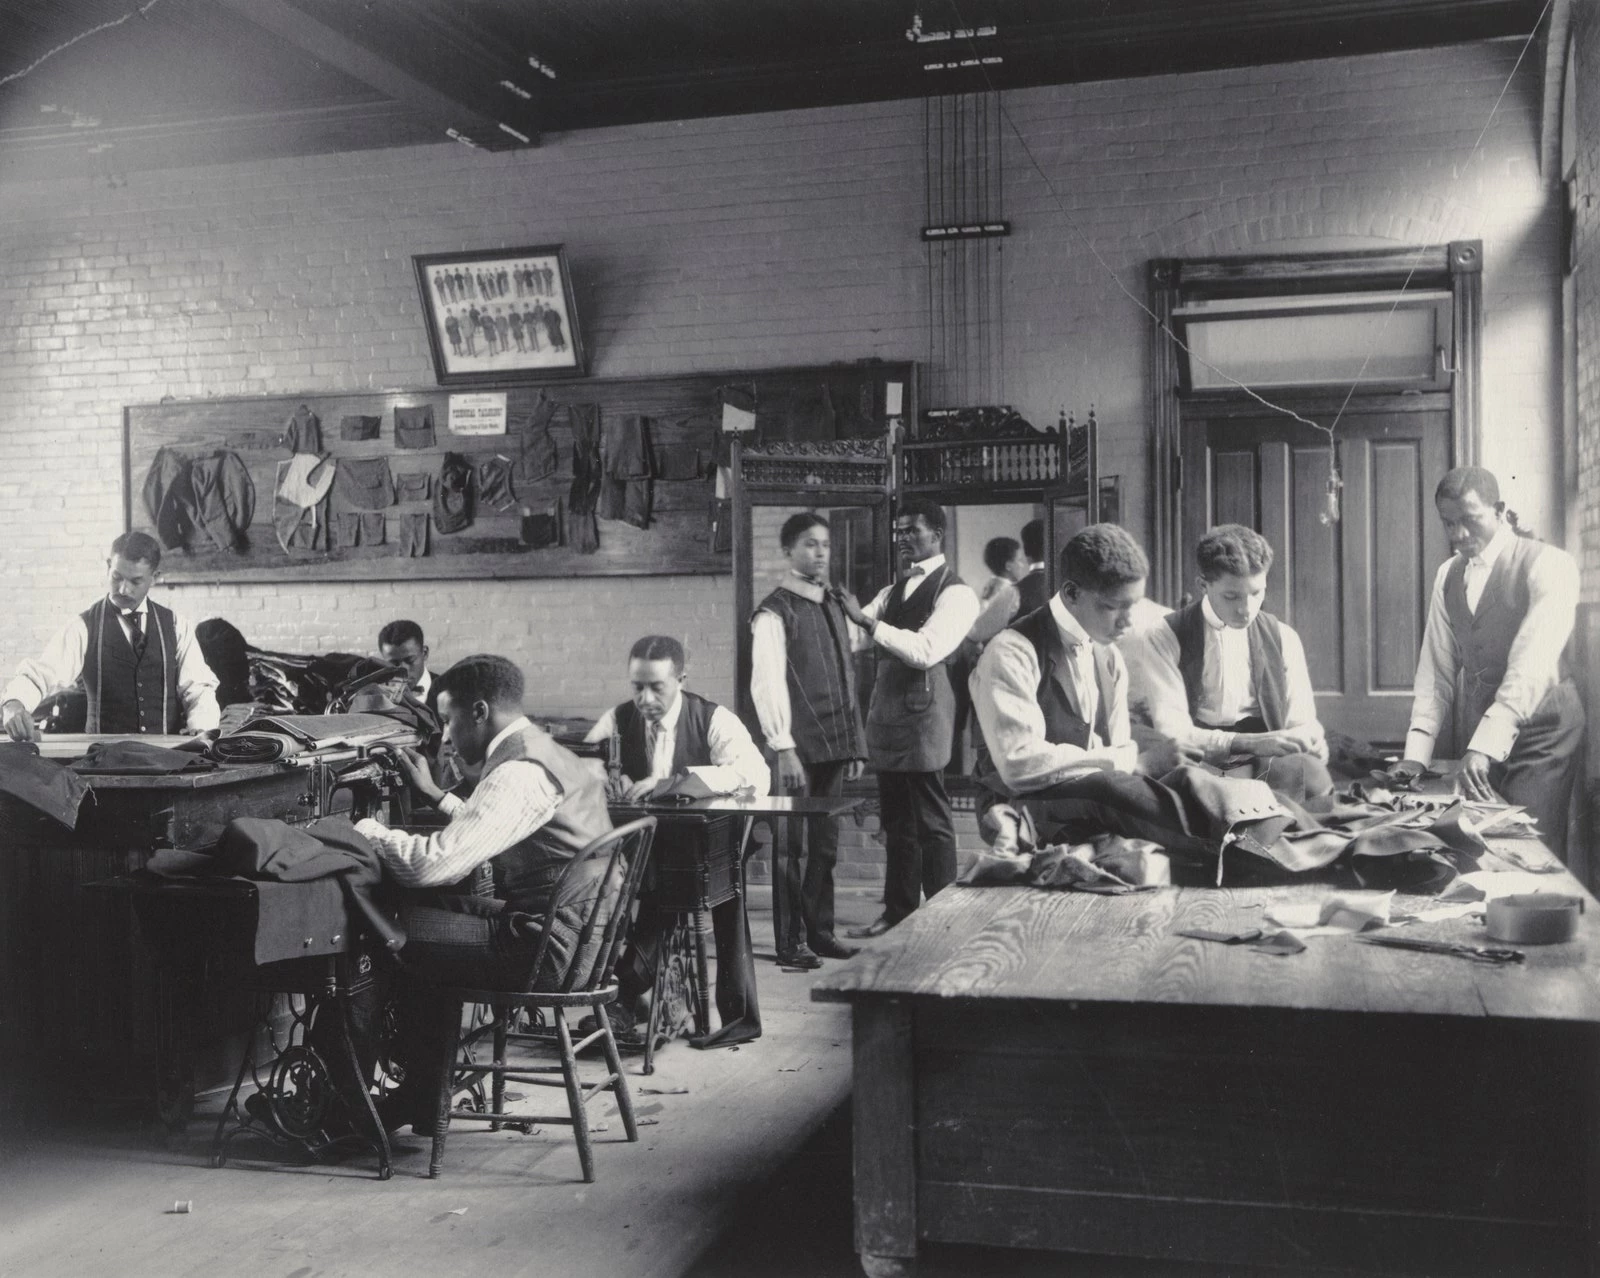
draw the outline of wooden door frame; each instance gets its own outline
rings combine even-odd
[[[1450,380],[1452,466],[1477,464],[1481,450],[1482,241],[1472,240],[1424,247],[1190,259],[1162,258],[1148,262],[1147,289],[1152,321],[1149,345],[1149,436],[1151,594],[1168,605],[1177,601],[1185,573],[1181,558],[1182,513],[1180,355],[1172,329],[1174,313],[1182,303],[1198,299],[1391,290],[1402,288],[1449,290],[1452,296],[1452,336],[1456,364]]]

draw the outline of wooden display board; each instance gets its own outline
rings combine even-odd
[[[728,503],[717,499],[717,466],[729,460],[722,424],[724,390],[756,409],[756,439],[769,442],[881,436],[887,431],[890,396],[909,395],[913,366],[874,362],[495,388],[506,397],[506,434],[452,434],[450,399],[475,393],[469,388],[193,400],[127,407],[125,411],[125,527],[156,533],[156,519],[146,500],[147,481],[158,459],[167,469],[230,452],[229,474],[247,473],[254,493],[253,515],[232,546],[225,521],[218,539],[198,526],[173,538],[169,519],[162,575],[169,581],[401,580],[729,573],[732,567]],[[320,421],[321,456],[364,463],[368,474],[385,459],[392,479],[427,473],[436,491],[446,453],[460,454],[476,467],[499,458],[516,464],[538,439],[541,416],[555,449],[555,469],[541,478],[513,478],[511,503],[499,510],[479,496],[471,525],[451,533],[438,532],[432,498],[386,505],[354,545],[338,535],[352,525],[323,504],[326,546],[281,544],[273,510],[292,515],[297,509],[277,495],[284,467],[294,455],[291,419],[313,413]],[[574,457],[572,406],[593,406],[604,436],[608,424],[643,417],[654,476],[649,481],[647,526],[601,517],[594,549],[582,548],[571,509]],[[399,448],[395,410],[432,409],[435,442],[425,447]],[[427,554],[411,556],[405,536],[423,514],[429,526]],[[354,417],[378,418],[375,437],[345,438],[341,423]],[[551,526],[539,517],[559,510],[565,544],[545,545]],[[519,476],[539,476],[544,465],[519,466]],[[541,396],[554,410],[539,413]]]

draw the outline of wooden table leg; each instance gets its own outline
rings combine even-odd
[[[914,1080],[912,1041],[912,1012],[908,1000],[876,997],[855,1002],[853,1013],[853,1084],[852,1091],[855,1215],[855,1244],[864,1272],[871,1278],[908,1272],[917,1250]]]

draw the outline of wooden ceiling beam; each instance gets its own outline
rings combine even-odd
[[[437,127],[441,141],[454,136],[490,151],[513,150],[538,143],[538,134],[525,111],[510,108],[498,118],[413,73],[359,39],[323,21],[286,0],[219,0],[221,6],[392,98]],[[516,130],[526,141],[506,131],[503,124]]]

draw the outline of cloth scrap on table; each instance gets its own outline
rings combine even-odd
[[[215,770],[216,764],[196,751],[168,748],[134,740],[93,741],[82,759],[70,765],[73,771],[85,775],[164,775]]]
[[[1319,902],[1277,902],[1265,907],[1264,919],[1290,931],[1299,937],[1354,933],[1388,925],[1390,921],[1394,891],[1335,894]]]
[[[1091,843],[1051,846],[1016,855],[981,850],[958,882],[968,886],[1021,884],[1043,888],[1115,895],[1151,890],[1170,882],[1170,866],[1164,854],[1152,843],[1107,834]]]
[[[36,745],[30,742],[7,742],[0,742],[0,791],[44,813],[70,829],[75,827],[78,811],[90,788],[81,778],[63,765],[42,758]]]

